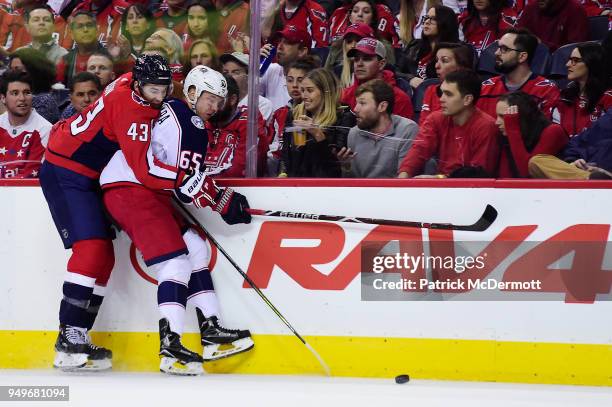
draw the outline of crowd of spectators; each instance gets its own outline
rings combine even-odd
[[[612,179],[612,0],[262,0],[261,50],[249,50],[251,17],[248,0],[86,0],[78,1],[0,0],[0,126],[0,178],[35,178],[52,124],[83,112],[115,78],[130,71],[136,58],[144,52],[165,56],[172,68],[175,95],[182,91],[181,82],[192,67],[203,64],[225,74],[229,92],[224,108],[207,124],[208,152],[204,162],[215,177],[245,177],[246,171],[249,75],[260,75],[258,110],[258,175],[270,177],[444,178],[449,177]],[[272,60],[257,72],[249,72],[249,58]]]

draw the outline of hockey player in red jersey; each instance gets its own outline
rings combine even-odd
[[[538,42],[536,37],[524,29],[510,29],[499,39],[499,47],[495,54],[496,60],[496,70],[503,74],[483,81],[480,99],[478,101],[477,107],[494,118],[496,117],[496,106],[499,96],[519,90],[535,97],[540,108],[547,117],[551,118],[551,109],[559,97],[559,90],[554,83],[541,76],[537,75],[531,71],[530,64],[535,54]]]
[[[124,151],[120,150],[113,157],[101,174],[100,182],[104,191],[104,203],[113,219],[126,232],[143,255],[145,264],[156,273],[159,282],[157,296],[160,315],[160,371],[180,375],[197,375],[203,373],[202,362],[218,359],[251,349],[254,345],[248,330],[230,330],[221,326],[218,319],[219,307],[208,265],[211,254],[205,241],[183,219],[172,206],[172,192],[168,190],[149,188],[141,183],[127,164]],[[164,104],[151,136],[154,158],[164,170],[159,172],[158,176],[180,184],[184,173],[189,173],[175,193],[183,202],[190,203],[193,199],[197,208],[208,206],[219,213],[228,224],[249,223],[248,204],[245,197],[229,188],[219,189],[203,171],[207,147],[204,123],[222,108],[227,96],[228,83],[220,73],[200,65],[190,71],[184,83],[184,100],[170,99]],[[204,349],[203,357],[187,349],[181,343],[187,301],[195,306]]]
[[[171,73],[167,63],[161,56],[142,55],[137,61],[131,74],[124,75],[108,86],[101,98],[77,115],[56,124],[52,129],[40,174],[40,182],[52,216],[66,249],[71,248],[72,254],[68,262],[59,314],[60,330],[55,347],[56,352],[54,366],[66,371],[83,368],[98,369],[111,368],[112,351],[91,344],[88,332],[92,327],[103,299],[105,287],[114,264],[112,234],[100,200],[98,179],[100,172],[118,149],[123,150],[127,162],[140,182],[151,188],[174,188],[174,180],[158,177],[157,173],[164,170],[153,156],[150,138],[152,124],[157,117],[163,100],[170,91]]]

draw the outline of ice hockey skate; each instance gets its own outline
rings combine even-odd
[[[97,371],[110,369],[112,366],[112,352],[105,348],[96,346],[92,344],[86,329],[77,327],[62,325],[55,345],[56,354],[53,366],[64,371]]]
[[[203,360],[200,355],[187,349],[181,344],[179,335],[171,331],[169,323],[167,319],[164,318],[159,320],[160,338],[160,350],[159,354],[161,358],[160,365],[160,371],[168,374],[177,375],[192,376],[204,374],[202,366]]]
[[[251,338],[249,330],[232,330],[224,328],[220,325],[216,316],[206,319],[198,307],[196,310],[203,348],[203,357],[204,361],[213,361],[224,358],[250,350],[254,347],[254,343]]]

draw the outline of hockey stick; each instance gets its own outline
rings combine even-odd
[[[480,218],[474,223],[470,225],[456,225],[448,223],[431,223],[412,221],[393,220],[355,217],[349,217],[333,215],[311,214],[298,212],[276,211],[271,210],[251,209],[248,210],[252,215],[298,219],[306,219],[339,222],[370,224],[410,227],[432,229],[438,229],[481,232],[486,230],[496,219],[498,215],[497,210],[488,203]]]
[[[255,291],[260,297],[277,316],[289,329],[307,348],[316,358],[328,377],[332,375],[328,366],[322,358],[310,344],[303,338],[265,295],[254,282],[241,268],[220,245],[203,226],[184,206],[175,196],[174,201],[176,205],[191,223],[200,228],[204,233],[211,243],[215,245],[218,249],[241,275],[244,279]]]

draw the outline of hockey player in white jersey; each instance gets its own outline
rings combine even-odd
[[[219,322],[219,305],[208,266],[211,254],[206,243],[172,206],[170,191],[154,191],[140,185],[120,151],[114,155],[99,179],[104,191],[104,203],[112,217],[130,237],[142,254],[146,265],[158,273],[158,306],[162,317],[160,321],[160,370],[166,373],[182,375],[195,375],[203,373],[202,361],[215,360],[249,350],[254,346],[249,330],[232,330],[222,327]],[[184,100],[171,99],[164,103],[159,117],[152,131],[149,151],[146,158],[151,172],[158,177],[176,180],[175,194],[185,203],[191,203],[200,208],[207,206],[218,212],[228,224],[249,223],[248,204],[245,197],[229,188],[221,189],[204,173],[203,160],[206,154],[207,139],[203,121],[209,120],[223,106],[227,93],[227,83],[222,74],[203,66],[197,66],[190,71],[184,82]],[[180,340],[182,334],[187,300],[195,306],[204,350],[203,357],[183,347]]]

